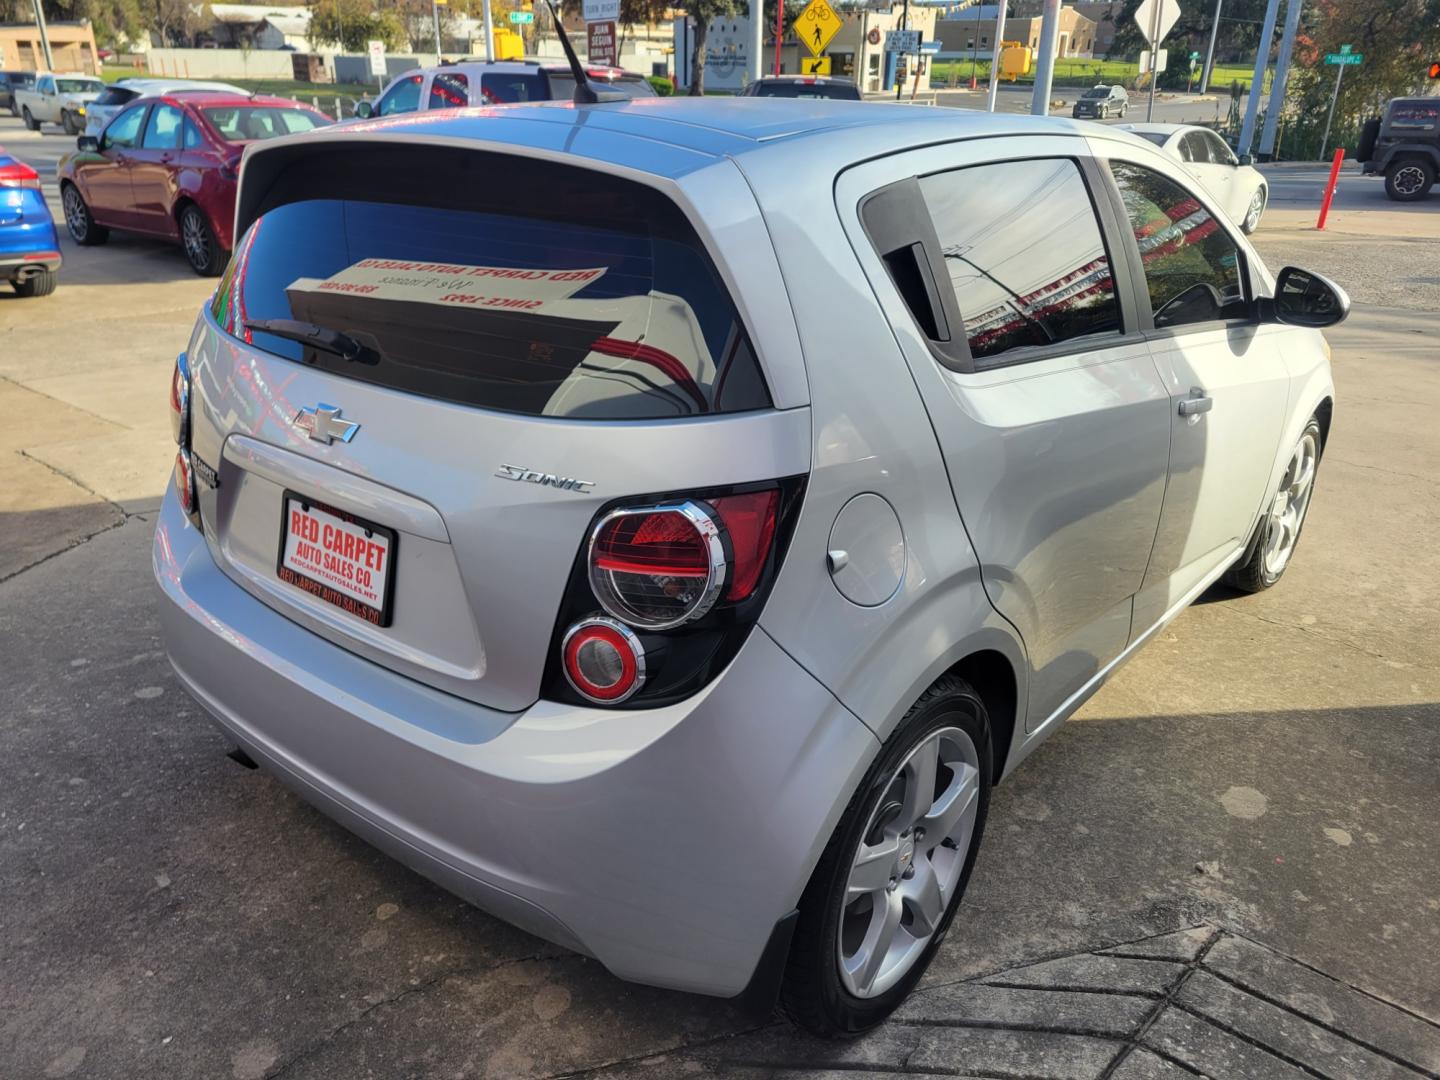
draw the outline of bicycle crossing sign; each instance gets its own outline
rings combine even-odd
[[[797,19],[794,28],[796,35],[813,56],[819,57],[843,25],[843,21],[826,0],[810,0]]]

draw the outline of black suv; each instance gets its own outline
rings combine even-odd
[[[1356,156],[1364,164],[1363,173],[1384,175],[1388,197],[1401,201],[1412,201],[1425,198],[1440,173],[1440,97],[1421,98],[1398,98],[1389,102],[1384,116],[1370,119],[1363,127]]]
[[[1085,118],[1108,119],[1112,114],[1123,118],[1128,110],[1128,94],[1121,85],[1097,85],[1083,93],[1073,106],[1072,113],[1073,118]]]
[[[33,88],[35,84],[35,73],[27,71],[0,71],[0,107],[8,108],[13,116],[20,116],[19,112],[15,105],[13,92],[15,88],[29,89]]]

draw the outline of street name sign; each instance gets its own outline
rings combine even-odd
[[[1355,66],[1363,63],[1363,54],[1344,52],[1339,53],[1325,54],[1324,65],[1341,66]]]
[[[533,23],[534,19],[533,11],[517,11],[509,12],[509,21],[514,25],[529,24]]]
[[[794,28],[797,37],[813,56],[819,57],[843,25],[843,21],[826,0],[810,0],[797,19]]]
[[[587,22],[587,57],[590,64],[604,66],[615,66],[617,58],[617,45],[616,22],[608,21]]]

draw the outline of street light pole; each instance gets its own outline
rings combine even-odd
[[[483,27],[485,38],[485,54],[487,62],[494,62],[494,33],[491,0],[483,0]]]
[[[1213,71],[1214,55],[1223,0],[1216,0],[1215,11],[1212,26],[1199,92],[1203,94],[1208,92],[1208,87]]]
[[[437,65],[441,63],[441,40],[440,31],[439,0],[432,0],[432,13],[435,45],[436,61]]]
[[[895,55],[896,71],[896,101],[902,100],[903,88],[903,80],[899,78],[899,55],[898,51]],[[909,0],[905,0],[902,7],[901,23],[900,30],[908,30],[908,22]]]
[[[1043,11],[1043,20],[1039,43],[1040,55],[1037,62],[1035,84],[1032,96],[1032,114],[1043,116],[1048,115],[1058,41],[1061,0],[1045,0]]]
[[[54,71],[54,62],[48,35],[48,30],[41,4],[41,0],[32,0],[36,22],[39,34],[46,67],[48,71]]]
[[[1346,65],[1340,63],[1337,67],[1337,76],[1335,85],[1320,146],[1320,160],[1324,160],[1333,118],[1338,100],[1344,71]]]
[[[991,66],[987,95],[987,111],[992,113],[996,111],[998,88],[998,83],[1002,53],[1002,40],[1005,32],[1007,0],[998,0]]]
[[[1285,90],[1294,44],[1304,0],[1288,0],[1286,24],[1277,60],[1276,73],[1272,83],[1271,94],[1259,148],[1261,161],[1269,161],[1273,155],[1279,118],[1284,106]]]
[[[1264,75],[1268,65],[1269,55],[1278,14],[1280,0],[1269,0],[1259,42],[1251,86],[1247,96],[1246,112],[1236,150],[1237,155],[1244,155],[1249,152],[1254,133],[1260,95],[1263,91]]]

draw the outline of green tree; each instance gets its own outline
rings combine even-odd
[[[401,48],[406,45],[406,35],[401,19],[395,10],[375,11],[370,0],[317,0],[311,6],[312,19],[308,36],[316,45],[332,45],[349,52],[364,52],[369,40],[381,40],[389,50]]]

